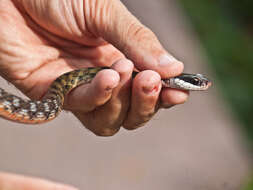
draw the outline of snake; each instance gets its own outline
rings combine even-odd
[[[27,124],[38,124],[47,122],[52,120],[57,117],[62,110],[63,110],[64,98],[71,90],[80,85],[90,83],[99,71],[106,69],[111,69],[108,67],[91,67],[89,68],[84,68],[68,72],[63,74],[53,81],[44,97],[40,100],[36,100],[24,99],[20,97],[7,92],[4,89],[0,88],[0,117],[9,120],[20,123]],[[161,80],[162,87],[193,91],[200,91],[207,90],[211,85],[211,81],[207,78],[201,74],[192,74],[182,73],[181,75],[174,77]],[[133,72],[133,77],[139,73],[136,71]]]

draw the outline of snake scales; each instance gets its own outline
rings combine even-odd
[[[0,116],[6,119],[17,122],[21,123],[30,124],[37,124],[46,122],[51,120],[55,118],[61,111],[63,106],[64,100],[65,95],[71,90],[77,86],[81,84],[90,83],[91,81],[100,70],[109,69],[105,67],[95,67],[91,68],[86,68],[69,72],[62,75],[55,80],[51,85],[47,93],[43,99],[39,101],[35,100],[26,100],[14,95],[7,92],[4,89],[0,88]],[[176,88],[186,90],[204,90],[208,89],[211,84],[211,82],[201,74],[186,74],[184,73],[176,77],[162,80],[163,87]],[[137,72],[134,72],[133,75],[137,75]]]

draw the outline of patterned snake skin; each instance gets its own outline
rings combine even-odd
[[[13,121],[21,123],[30,124],[37,124],[46,122],[51,120],[55,118],[61,111],[63,106],[64,100],[65,95],[71,90],[77,86],[81,84],[90,83],[91,81],[99,71],[107,68],[97,67],[92,68],[88,68],[72,71],[64,74],[57,78],[51,85],[47,93],[43,99],[39,101],[29,100],[25,100],[17,96],[10,94],[0,87],[0,117]],[[164,87],[178,88],[185,90],[206,90],[211,84],[209,80],[199,74],[196,75],[192,74],[182,74],[180,76],[168,79],[163,79],[162,83]],[[137,75],[135,71],[133,75]]]

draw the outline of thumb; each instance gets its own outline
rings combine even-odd
[[[120,50],[128,58],[134,62],[136,69],[143,70],[150,69],[158,72],[162,78],[170,77],[178,75],[183,71],[183,64],[170,55],[161,45],[157,38],[152,31],[140,23],[127,9],[119,0],[79,0],[81,1],[43,0],[39,1],[35,0],[31,0],[27,1],[23,0],[13,2],[18,2],[16,7],[23,7],[30,17],[40,25],[49,31],[60,36],[67,39],[71,39],[75,41],[81,36],[83,40],[88,41],[92,39],[96,41],[94,35],[98,37],[102,37]],[[94,45],[92,42],[90,45]]]
[[[183,70],[183,63],[177,60],[164,49],[153,32],[138,21],[127,9],[119,0],[100,0],[102,1],[97,1],[95,11],[99,12],[99,14],[95,14],[99,17],[93,20],[94,27],[90,27],[95,29],[93,32],[102,37],[116,47],[130,59],[134,62],[136,68],[140,70],[144,70],[149,69],[157,71],[163,78],[175,76],[180,74]]]

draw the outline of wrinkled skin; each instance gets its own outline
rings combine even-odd
[[[115,134],[122,126],[127,129],[136,129],[149,121],[159,108],[166,108],[185,102],[188,96],[188,92],[171,89],[161,89],[160,78],[172,77],[180,74],[183,70],[183,64],[170,55],[161,45],[152,31],[144,26],[117,0],[31,0],[1,0],[0,7],[0,75],[13,84],[29,97],[35,99],[41,99],[46,92],[51,82],[63,73],[83,67],[92,66],[112,66],[111,70],[101,71],[90,84],[77,87],[66,98],[65,109],[71,111],[83,124],[87,128],[97,135],[102,136],[110,136]],[[131,74],[134,68],[142,71],[132,81]]]

